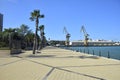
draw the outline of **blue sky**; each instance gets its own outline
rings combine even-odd
[[[31,12],[36,9],[39,9],[41,13],[45,15],[45,18],[41,19],[40,20],[40,25],[44,24],[45,26],[45,31],[47,39],[49,38],[53,40],[53,39],[58,40],[65,40],[65,34],[63,34],[63,30],[64,26],[68,29],[67,30],[71,35],[70,41],[71,40],[81,40],[84,38],[82,33],[80,31],[81,26],[84,25],[88,34],[90,35],[89,37],[94,40],[99,39],[112,40],[116,41],[120,41],[120,17],[120,0],[0,0],[0,13],[4,14],[4,28],[10,28],[10,27],[14,28],[18,27],[22,24],[26,24],[27,25],[35,32],[35,23],[30,21],[29,19],[30,15],[30,11]]]

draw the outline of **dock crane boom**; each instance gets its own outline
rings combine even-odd
[[[65,45],[68,46],[70,41],[69,40],[70,36],[71,36],[68,32],[66,28],[67,27],[64,27],[63,32],[66,36],[66,38]]]
[[[88,46],[88,42],[89,38],[88,39],[89,34],[87,33],[84,26],[81,27],[81,32],[83,32],[84,36],[84,46]]]

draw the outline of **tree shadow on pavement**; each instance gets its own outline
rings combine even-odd
[[[83,59],[88,58],[95,59],[99,59],[99,57],[95,56],[79,56],[79,58]]]
[[[95,56],[88,56],[82,55],[84,56],[70,56],[58,57],[55,58],[74,58],[87,59],[87,58],[94,59],[99,59],[99,57]]]
[[[54,55],[29,55],[26,57],[33,58],[52,58],[56,56]]]
[[[29,55],[26,57],[33,58],[74,58],[85,59],[89,59],[87,58],[92,59],[99,59],[99,57],[95,56],[88,56],[84,55],[80,56],[69,56],[68,55],[66,56],[67,55],[64,56],[59,55],[61,56],[57,55],[59,56],[56,55],[39,55],[33,54],[35,55],[32,54],[30,55]]]

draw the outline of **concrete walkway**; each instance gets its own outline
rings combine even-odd
[[[69,51],[71,50],[66,50],[58,48],[52,47],[45,47],[41,52],[34,55],[33,56],[32,51],[27,51],[24,53],[17,55],[9,56],[5,57],[0,57],[0,80],[120,80],[120,62],[119,60],[109,59],[101,57],[93,56],[94,55],[89,55],[77,52]]]

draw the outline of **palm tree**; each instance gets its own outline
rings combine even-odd
[[[35,51],[37,47],[37,34],[39,21],[39,18],[44,18],[44,15],[40,15],[40,11],[38,10],[33,10],[35,11],[31,12],[31,15],[30,20],[33,21],[35,20],[36,24],[36,28],[34,41],[33,52],[34,55],[35,53]]]

